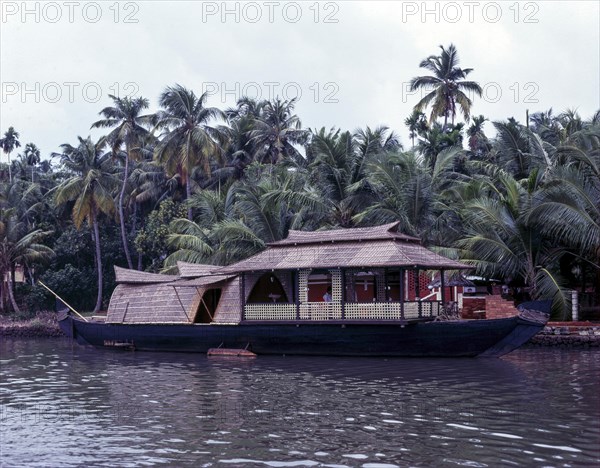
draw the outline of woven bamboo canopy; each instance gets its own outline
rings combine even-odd
[[[305,270],[316,269],[338,269],[387,268],[457,270],[470,269],[467,265],[441,256],[421,246],[418,239],[397,232],[398,222],[381,226],[366,228],[340,229],[313,232],[291,231],[286,239],[269,244],[266,250],[248,259],[226,267],[178,262],[178,275],[167,275],[142,272],[115,267],[116,278],[118,285],[112,296],[107,315],[106,323],[194,323],[198,321],[199,311],[203,307],[207,309],[205,297],[215,290],[220,290],[220,299],[211,314],[211,323],[239,323],[242,317],[242,311],[251,289],[261,276],[260,272],[275,270]],[[290,288],[292,283],[283,276],[282,282]],[[239,275],[253,271],[250,275]],[[288,291],[288,296],[292,297],[293,293]]]
[[[284,270],[313,268],[360,268],[364,267],[381,268],[395,267],[448,270],[471,269],[468,265],[452,260],[435,253],[420,245],[419,239],[396,232],[399,222],[371,228],[357,228],[310,232],[292,231],[286,239],[270,244],[266,250],[248,259],[218,270],[220,274],[265,270]]]
[[[168,275],[144,272],[143,271],[131,270],[116,266],[114,267],[116,282],[118,284],[146,284],[169,283],[178,280],[180,276],[174,275]]]

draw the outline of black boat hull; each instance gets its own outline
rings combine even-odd
[[[98,322],[86,322],[68,315],[62,317],[59,323],[64,332],[83,345],[152,351],[164,351],[206,353],[208,349],[217,347],[247,349],[257,354],[362,356],[451,357],[497,357],[510,352],[526,342],[543,328],[548,316],[540,311],[527,316],[521,315],[504,319],[446,321],[406,324],[395,322],[384,323],[296,322],[263,323],[245,322],[238,325],[198,324],[191,325],[177,324],[109,324]]]

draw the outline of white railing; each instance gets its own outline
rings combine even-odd
[[[343,314],[341,302],[309,302],[300,304],[298,310],[296,304],[279,304],[267,303],[246,305],[244,309],[244,320],[296,320],[298,312],[300,320],[314,321],[327,320],[340,320],[344,319],[353,320],[413,320],[421,318],[432,318],[438,316],[440,312],[440,301],[408,301],[403,303],[395,302],[349,303],[345,304]]]
[[[244,307],[244,318],[247,320],[296,320],[296,305],[287,303],[283,304],[262,303],[260,304],[249,304]]]
[[[342,319],[342,310],[341,303],[337,302],[308,302],[300,304],[300,320],[338,320]]]
[[[421,317],[434,317],[438,314],[438,307],[434,306],[438,302],[430,301],[404,302],[403,316],[402,313],[402,303],[398,302],[377,303],[351,303],[345,305],[345,319],[379,319],[383,320],[392,319],[396,320],[405,319],[417,319]],[[421,316],[419,314],[419,304],[421,304]]]

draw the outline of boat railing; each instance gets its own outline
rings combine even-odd
[[[302,320],[338,320],[342,319],[342,307],[341,302],[307,302],[299,304],[299,318]]]
[[[345,318],[349,319],[400,320],[404,319],[409,320],[425,318],[434,318],[439,314],[440,308],[440,301],[407,301],[403,302],[383,302],[361,303],[345,303]]]
[[[247,304],[244,308],[244,320],[296,320],[297,310],[296,304],[292,303],[254,303],[252,304]]]
[[[441,308],[441,301],[418,300],[416,301],[394,302],[369,302],[357,303],[326,302],[307,302],[298,304],[290,303],[265,303],[247,304],[244,309],[244,320],[300,320],[305,321],[342,320],[414,320],[434,318],[440,314]]]

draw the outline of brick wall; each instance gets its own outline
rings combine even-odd
[[[486,302],[485,306],[486,312],[486,318],[490,319],[499,318],[505,318],[514,316],[518,315],[518,311],[514,305],[513,301],[503,299],[500,295],[491,295],[486,297]]]
[[[486,319],[486,312],[485,314],[486,307],[486,299],[482,297],[463,297],[463,304],[461,312],[461,317],[465,319]],[[476,313],[476,311],[481,311],[485,311],[482,313]]]
[[[419,270],[418,282],[419,286],[419,297],[424,297],[430,294],[432,292],[427,287],[431,281],[426,271]],[[408,279],[407,289],[408,301],[415,301],[415,270],[406,270],[406,275]],[[447,300],[448,300],[450,296],[447,296]]]

